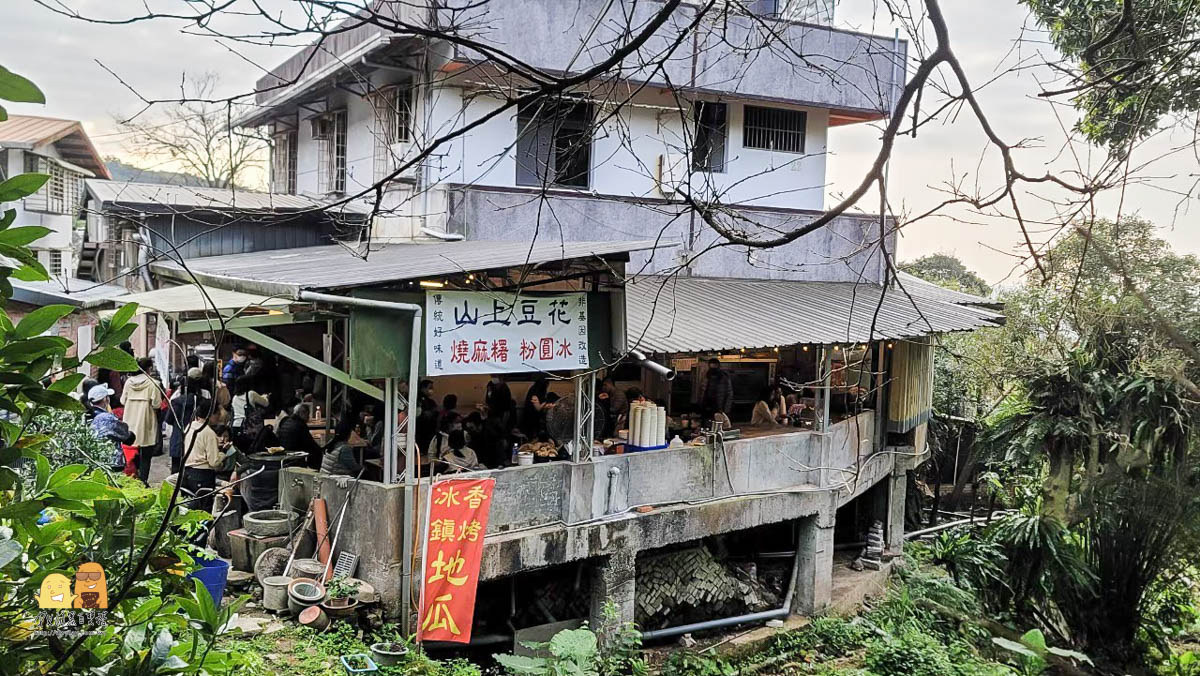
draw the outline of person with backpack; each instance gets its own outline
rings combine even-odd
[[[231,419],[230,424],[231,436],[244,451],[252,443],[262,429],[265,418],[265,409],[270,405],[268,396],[261,395],[252,389],[252,381],[245,377],[234,382],[235,393],[231,400]]]
[[[167,419],[172,431],[169,441],[169,454],[171,461],[171,473],[180,473],[183,451],[183,438],[186,430],[195,416],[196,406],[201,402],[210,400],[208,393],[204,386],[202,370],[198,367],[190,367],[171,399]]]

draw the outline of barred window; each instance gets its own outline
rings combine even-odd
[[[26,210],[60,214],[76,213],[81,197],[82,176],[50,158],[26,152],[24,158],[26,172],[46,174],[50,177],[36,193],[25,198],[23,203]]]
[[[804,153],[807,113],[803,111],[747,105],[744,109],[743,134],[743,147],[794,153]]]
[[[297,133],[293,130],[276,135],[274,139],[274,145],[272,149],[272,167],[273,171],[272,186],[274,192],[284,194],[295,194],[296,190],[297,164]]]
[[[398,85],[380,90],[372,98],[375,122],[374,143],[374,177],[377,181],[390,174],[401,158],[396,156],[391,147],[397,143],[407,143],[412,141],[412,122],[413,90],[410,85]]]
[[[47,272],[52,277],[64,277],[63,255],[62,251],[54,250],[48,251],[48,259]]]
[[[313,120],[312,129],[313,138],[318,141],[318,191],[324,193],[344,193],[346,185],[346,115],[343,109]]]

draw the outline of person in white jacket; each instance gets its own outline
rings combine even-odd
[[[159,385],[153,376],[154,369],[153,360],[149,358],[140,358],[138,362],[139,373],[128,378],[121,394],[121,401],[124,407],[123,420],[135,436],[134,443],[138,446],[137,462],[139,478],[147,484],[155,448],[159,442],[160,424],[158,414],[162,401],[162,395]]]

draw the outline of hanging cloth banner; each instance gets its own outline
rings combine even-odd
[[[441,481],[433,484],[430,491],[429,519],[425,535],[420,621],[417,634],[417,641],[444,641],[466,643],[470,641],[484,540],[495,479],[463,479]]]
[[[449,291],[429,291],[426,300],[426,372],[428,376],[585,369],[589,367],[588,314],[586,293],[570,293],[533,296],[525,294]]]

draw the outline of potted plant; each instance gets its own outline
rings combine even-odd
[[[355,674],[377,672],[378,668],[370,656],[364,653],[359,653],[341,656],[340,661],[347,674]]]
[[[321,606],[330,617],[344,617],[352,614],[358,606],[357,594],[360,584],[343,576],[338,576],[331,579],[326,585],[326,597]]]
[[[381,642],[372,643],[369,647],[374,660],[378,665],[385,666],[394,666],[400,664],[405,658],[408,652],[408,647],[404,642],[392,640],[379,641]]]

